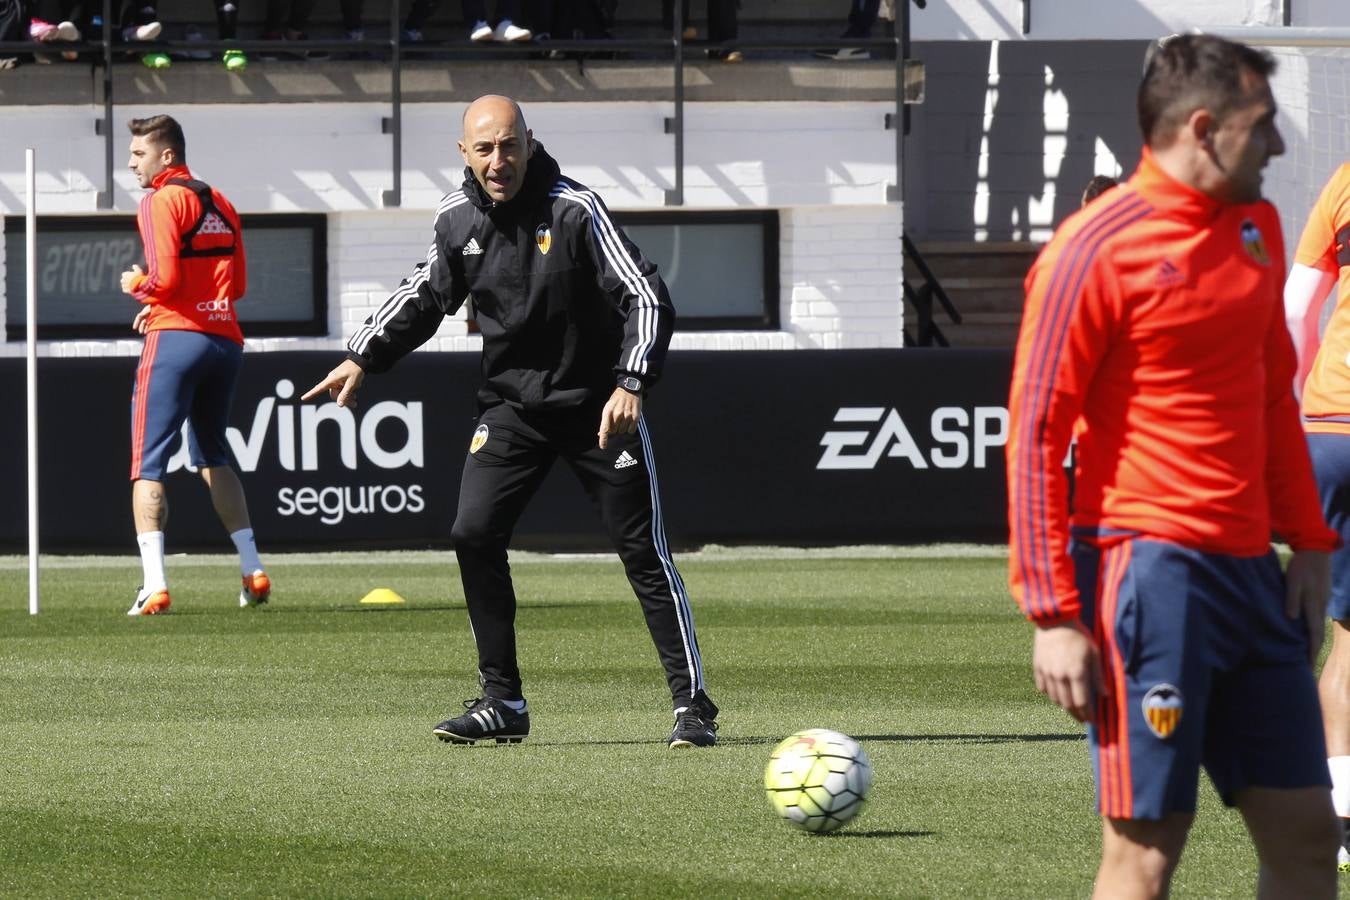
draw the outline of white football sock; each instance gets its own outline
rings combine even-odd
[[[1328,764],[1333,782],[1332,791],[1333,806],[1337,815],[1341,817],[1350,817],[1350,756],[1337,756],[1328,758]]]
[[[143,588],[150,590],[161,590],[167,587],[164,564],[164,534],[161,530],[137,535],[143,570]]]
[[[230,536],[238,551],[240,559],[240,570],[243,575],[250,575],[259,570],[263,569],[256,547],[253,530],[249,527],[233,532]]]

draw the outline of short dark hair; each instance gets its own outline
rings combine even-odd
[[[1188,34],[1171,36],[1151,46],[1137,100],[1139,123],[1145,143],[1151,146],[1168,144],[1176,131],[1196,109],[1206,108],[1220,119],[1243,104],[1246,94],[1243,83],[1243,70],[1267,78],[1275,71],[1276,61],[1268,52],[1211,35]]]
[[[1084,189],[1081,203],[1085,205],[1107,191],[1117,186],[1118,182],[1115,178],[1099,174],[1092,177]]]
[[[177,163],[185,163],[186,159],[185,137],[181,125],[170,115],[157,115],[146,118],[129,120],[128,125],[130,133],[134,136],[144,137],[151,143],[174,150]]]

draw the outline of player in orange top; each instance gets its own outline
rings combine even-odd
[[[1332,557],[1332,591],[1328,612],[1333,621],[1331,650],[1321,675],[1319,687],[1327,734],[1327,756],[1333,784],[1333,804],[1342,824],[1341,871],[1350,871],[1350,301],[1350,164],[1343,164],[1326,184],[1306,223],[1285,288],[1286,317],[1298,351],[1299,369],[1296,384],[1301,390],[1304,424],[1325,514],[1330,525],[1342,535],[1343,545]],[[1318,327],[1325,302],[1340,275],[1339,298],[1321,336]]]
[[[1333,897],[1336,838],[1312,660],[1319,646],[1334,535],[1322,518],[1290,383],[1296,362],[1280,311],[1284,256],[1276,211],[1261,199],[1262,168],[1283,149],[1268,79],[1275,62],[1266,54],[1210,35],[1173,36],[1154,50],[1138,93],[1138,113],[1146,147],[1136,174],[1065,221],[1031,269],[1011,391],[1008,459],[1011,589],[1036,629],[1032,661],[1036,687],[1088,727],[1104,836],[1095,897],[1165,896],[1194,816],[1199,769],[1204,766],[1224,802],[1241,810],[1261,861],[1261,896]],[[1079,440],[1071,535],[1061,460],[1074,432]],[[1273,528],[1295,548],[1285,573],[1269,543]]]
[[[145,337],[132,400],[132,506],[143,567],[143,584],[128,615],[151,615],[166,611],[171,603],[164,567],[164,524],[168,512],[163,480],[169,450],[186,420],[189,454],[209,488],[214,508],[239,551],[242,582],[240,606],[253,606],[267,601],[271,587],[258,556],[243,490],[233,466],[225,429],[242,356],[243,340],[232,306],[247,288],[241,225],[233,207],[221,194],[191,176],[186,164],[184,134],[175,119],[163,115],[131,121],[130,167],[142,187],[151,189],[140,204],[137,219],[147,262],[144,270],[137,264],[121,275],[121,289],[143,303],[132,324]]]

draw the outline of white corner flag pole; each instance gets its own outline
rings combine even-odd
[[[37,409],[37,381],[36,228],[35,150],[27,147],[25,156],[26,160],[27,213],[26,218],[26,316],[27,448],[29,561],[29,613],[36,616],[39,610],[38,470]]]

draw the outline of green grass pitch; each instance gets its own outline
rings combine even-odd
[[[134,558],[54,558],[43,569],[43,612],[27,615],[25,559],[0,557],[0,895],[29,897],[189,896],[802,897],[1069,897],[1089,894],[1099,841],[1083,730],[1033,691],[1029,668],[1030,634],[1004,588],[1005,559],[996,548],[916,548],[846,552],[712,550],[677,558],[691,595],[711,693],[723,709],[718,748],[681,752],[666,749],[670,706],[655,652],[617,561],[514,555],[521,659],[535,730],[522,745],[442,745],[430,729],[476,693],[473,651],[454,556],[444,553],[366,553],[272,556],[275,601],[260,610],[239,610],[234,560],[224,556],[170,558],[174,610],[163,618],[126,618],[140,571]],[[775,819],[761,790],[762,769],[776,741],[805,727],[831,727],[859,738],[876,767],[875,785],[860,817],[836,836],[810,837]],[[1196,828],[1174,885],[1177,897],[1252,897],[1256,866],[1237,814],[1223,809],[1206,783]],[[408,600],[402,608],[364,609],[357,600],[374,587],[390,587]]]

